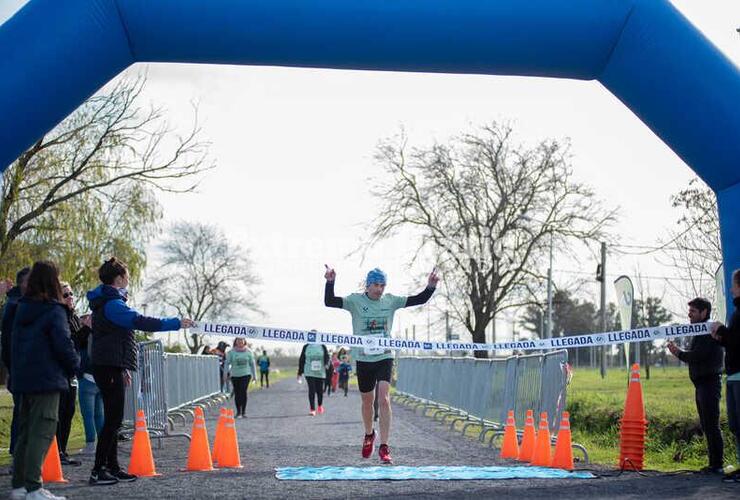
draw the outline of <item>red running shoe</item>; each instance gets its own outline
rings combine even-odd
[[[379,448],[379,456],[382,463],[387,464],[392,464],[392,458],[390,454],[390,450],[388,445],[386,444],[381,444]]]
[[[373,429],[373,433],[369,435],[365,435],[363,442],[362,451],[362,458],[368,458],[372,455],[374,448],[374,442],[376,435],[375,431]]]
[[[323,406],[321,405],[319,405],[317,411],[318,414],[323,414],[325,411]]]

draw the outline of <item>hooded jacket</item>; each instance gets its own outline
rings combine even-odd
[[[13,326],[13,337],[11,359],[11,387],[14,394],[31,393],[41,393],[68,390],[70,377],[74,375],[79,366],[79,357],[70,336],[66,305],[56,301],[40,301],[24,298],[19,299]]]
[[[2,360],[9,372],[11,371],[12,329],[18,302],[21,296],[21,291],[19,286],[15,286],[6,293],[7,299],[3,309],[0,341],[2,352]]]
[[[735,309],[728,325],[719,327],[717,333],[719,337],[719,342],[725,349],[725,369],[728,376],[740,372],[740,297],[735,297],[733,301]]]
[[[154,332],[180,329],[180,320],[176,318],[167,318],[163,319],[148,317],[142,315],[127,305],[127,295],[126,290],[103,284],[87,293],[88,298],[92,312],[92,331],[91,364],[95,366],[109,366],[132,370],[136,371],[138,362],[138,349],[134,334],[134,330]]]

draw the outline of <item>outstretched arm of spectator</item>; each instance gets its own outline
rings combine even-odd
[[[149,332],[180,330],[181,322],[179,318],[160,318],[150,317],[142,315],[135,310],[127,306],[123,300],[112,300],[106,303],[104,311],[106,318],[118,326],[128,329],[132,329]]]

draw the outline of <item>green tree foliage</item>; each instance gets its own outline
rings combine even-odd
[[[58,126],[38,140],[3,172],[3,188],[0,203],[0,276],[13,276],[17,269],[41,258],[56,260],[65,278],[78,292],[97,284],[97,269],[104,258],[114,254],[128,263],[134,287],[146,263],[145,246],[153,236],[162,214],[155,195],[158,190],[180,192],[193,190],[199,173],[211,166],[206,164],[206,145],[199,140],[197,124],[184,137],[178,137],[168,129],[162,110],[141,105],[145,78],[123,80],[89,99]]]

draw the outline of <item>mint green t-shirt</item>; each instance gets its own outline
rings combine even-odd
[[[326,374],[326,370],[324,364],[324,347],[320,344],[310,344],[306,346],[304,367],[303,368],[303,373],[305,377],[325,378]]]
[[[363,293],[355,293],[343,298],[343,308],[351,313],[354,335],[369,336],[390,337],[391,333],[394,314],[397,309],[402,308],[406,305],[407,297],[396,296],[391,294],[385,294],[378,300],[373,300]],[[373,362],[393,358],[393,352],[389,350],[382,350],[362,348],[353,348],[351,352],[352,356],[356,361]]]
[[[254,378],[255,375],[253,371],[254,367],[254,356],[251,350],[240,352],[233,349],[227,353],[226,360],[226,367],[232,377],[241,377],[250,375]]]

